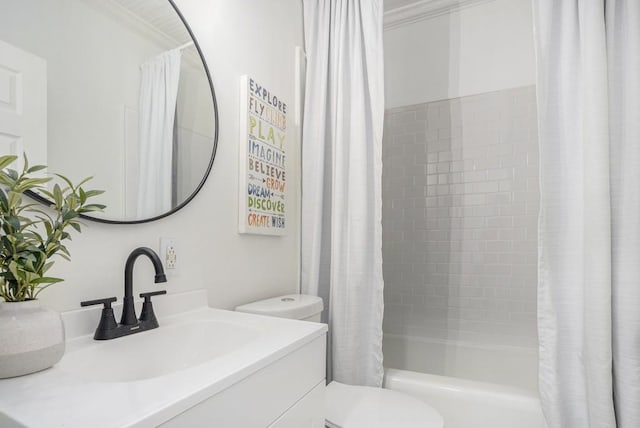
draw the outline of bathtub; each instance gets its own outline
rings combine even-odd
[[[408,394],[427,403],[438,411],[444,417],[444,428],[547,428],[537,395],[519,388],[455,378],[395,369],[385,369],[384,387],[393,390]]]
[[[384,387],[411,395],[429,404],[442,414],[447,428],[547,428],[537,394],[537,349],[530,347],[496,346],[385,334],[383,344],[385,367]]]
[[[460,378],[511,386],[524,389],[534,393],[537,393],[537,348],[533,347],[476,344],[470,342],[454,341],[389,334],[385,333],[383,340],[384,365],[386,367]]]

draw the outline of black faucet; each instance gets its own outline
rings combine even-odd
[[[123,310],[120,325],[134,325],[138,323],[135,311],[133,293],[133,270],[135,262],[140,255],[145,255],[152,261],[155,271],[155,283],[163,283],[167,281],[160,258],[152,249],[145,247],[140,247],[133,250],[128,257],[125,266],[125,277],[124,281],[125,293],[123,301]]]
[[[125,266],[125,295],[123,301],[123,310],[120,324],[116,323],[111,304],[117,300],[115,297],[81,302],[81,306],[100,304],[104,305],[100,321],[94,336],[95,340],[107,340],[159,327],[153,309],[151,297],[157,295],[166,294],[166,290],[144,293],[139,296],[144,299],[141,315],[139,320],[136,316],[133,295],[133,270],[136,259],[141,255],[147,256],[153,263],[155,270],[155,283],[162,283],[167,281],[160,258],[152,249],[145,247],[139,247],[132,251],[127,259]]]

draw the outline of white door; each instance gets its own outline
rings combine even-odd
[[[39,57],[0,40],[0,155],[15,154],[21,158],[22,152],[26,152],[31,165],[41,164],[47,165],[47,80],[46,61]],[[22,161],[18,164],[13,164],[14,168],[21,168]]]

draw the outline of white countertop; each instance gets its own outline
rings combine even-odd
[[[144,427],[156,426],[230,386],[325,333],[328,327],[322,324],[267,317],[207,308],[205,291],[196,291],[165,296],[166,300],[154,300],[160,325],[159,329],[140,333],[108,341],[118,352],[126,353],[128,343],[165,327],[176,329],[181,323],[200,322],[212,322],[227,323],[257,332],[252,339],[238,348],[191,367],[178,370],[158,377],[124,382],[98,381],[69,369],[64,359],[71,361],[74,352],[96,345],[91,333],[87,335],[89,320],[97,324],[96,318],[99,311],[94,308],[83,309],[64,314],[68,337],[67,351],[62,361],[52,368],[30,375],[0,381],[0,426],[10,425],[6,417],[29,427],[121,427],[129,426]],[[97,374],[108,361],[95,361],[95,369]],[[127,359],[137,356],[125,354]],[[160,353],[153,358],[164,358]]]

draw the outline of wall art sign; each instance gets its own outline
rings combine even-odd
[[[239,232],[266,235],[284,235],[286,231],[286,214],[285,205],[287,186],[287,177],[285,163],[287,147],[286,135],[287,125],[287,104],[276,94],[250,76],[241,76],[240,159]]]

